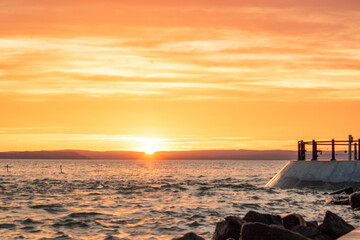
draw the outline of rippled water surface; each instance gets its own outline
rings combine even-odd
[[[349,206],[341,206],[325,205],[325,200],[328,196],[324,194],[325,190],[305,189],[296,189],[284,190],[262,187],[287,162],[281,161],[127,161],[103,160],[0,160],[0,234],[3,239],[169,239],[187,232],[193,231],[209,240],[217,221],[227,215],[242,216],[250,210],[273,213],[297,212],[305,216],[307,220],[316,220],[321,221],[326,210],[331,210],[358,227],[359,214],[351,210]],[[8,173],[5,166],[11,166]],[[64,173],[60,173],[60,164]]]

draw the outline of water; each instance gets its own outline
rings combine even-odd
[[[228,215],[244,216],[249,210],[255,210],[260,212],[277,213],[297,212],[305,216],[306,220],[322,220],[326,210],[330,210],[338,214],[346,220],[356,226],[359,219],[359,215],[347,206],[325,205],[326,195],[323,190],[307,189],[293,189],[287,190],[264,188],[265,183],[287,162],[283,161],[126,161],[104,160],[0,160],[0,212],[0,234],[3,239],[171,239],[192,230],[207,239],[211,237],[217,221]],[[11,167],[8,173],[5,167],[8,163]],[[60,164],[64,173],[60,174]]]

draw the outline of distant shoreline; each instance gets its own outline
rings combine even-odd
[[[205,150],[183,151],[164,151],[156,152],[150,155],[143,152],[129,151],[98,151],[76,150],[60,150],[56,151],[22,151],[0,152],[0,159],[55,159],[91,160],[142,160],[146,159],[167,160],[293,160],[297,158],[297,152],[289,150]]]

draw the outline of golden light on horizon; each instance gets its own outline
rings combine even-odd
[[[148,141],[140,150],[142,152],[146,153],[147,155],[151,155],[160,150],[154,145],[154,143]]]

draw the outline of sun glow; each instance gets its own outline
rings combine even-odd
[[[150,146],[148,146],[144,148],[144,152],[149,155],[150,155],[156,152],[156,149]]]
[[[143,145],[140,149],[140,151],[141,151],[147,154],[147,155],[151,155],[157,151],[159,151],[158,145],[157,147],[156,144],[155,144],[153,139],[146,139],[146,141],[144,141]]]
[[[151,145],[145,145],[141,150],[141,151],[146,153],[146,154],[150,155],[156,152],[157,150],[155,146]]]

